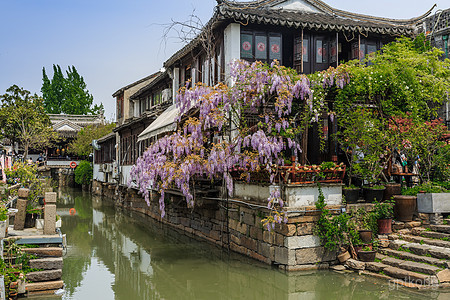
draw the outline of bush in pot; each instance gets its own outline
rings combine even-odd
[[[392,200],[388,200],[384,202],[375,202],[375,205],[373,209],[373,212],[377,220],[378,226],[378,234],[388,234],[392,232],[392,219],[394,215],[394,208],[395,202]]]

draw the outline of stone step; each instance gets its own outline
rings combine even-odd
[[[35,282],[49,281],[54,280],[61,279],[62,275],[62,271],[61,269],[57,269],[55,270],[50,270],[31,272],[27,274],[26,275],[26,279],[30,281]]]
[[[450,249],[448,248],[431,245],[422,244],[410,242],[403,240],[392,240],[389,244],[389,248],[395,250],[399,250],[409,252],[417,255],[434,257],[440,259],[450,260]]]
[[[442,270],[441,268],[418,262],[408,261],[392,257],[388,257],[383,260],[382,261],[383,264],[391,266],[405,270],[415,272],[422,273],[430,275],[434,275],[438,273],[438,272]]]
[[[450,234],[446,233],[439,232],[427,230],[425,228],[419,227],[411,230],[411,233],[414,235],[430,238],[435,239],[450,240]]]
[[[41,247],[37,248],[22,248],[22,251],[29,254],[35,255],[39,257],[62,257],[63,252],[63,248],[59,247]]]
[[[64,284],[62,280],[57,280],[59,281],[51,281],[41,282],[27,283],[26,286],[26,291],[31,292],[41,291],[52,290],[56,290],[61,288],[65,285]]]
[[[426,227],[431,229],[433,231],[439,232],[446,233],[450,234],[450,225],[427,225]]]
[[[58,269],[62,269],[63,265],[63,261],[62,257],[59,257],[55,258],[51,258],[31,259],[29,262],[30,269],[31,268],[47,270]]]
[[[407,282],[403,280],[393,278],[384,274],[377,273],[376,271],[371,271],[368,269],[364,270],[359,273],[361,274],[389,281],[389,286],[392,287],[401,287],[399,286],[405,287],[422,290],[425,289],[431,289],[439,287],[441,287],[441,285],[436,284],[435,286],[431,286],[413,283],[414,282]]]
[[[388,248],[384,248],[379,250],[381,253],[388,256],[397,258],[405,260],[413,261],[438,266],[438,267],[443,269],[448,268],[449,264],[450,266],[450,261],[434,258],[435,257],[422,256],[407,252],[403,251],[399,251]]]
[[[401,235],[400,238],[404,240],[409,242],[418,243],[422,245],[426,245],[424,244],[430,245],[447,248],[450,249],[450,242],[448,241],[423,237],[410,235]]]
[[[433,275],[427,275],[406,270],[392,266],[390,266],[383,269],[384,274],[391,277],[402,280],[405,282],[410,283],[422,285],[433,286],[438,286],[439,284],[437,276]]]

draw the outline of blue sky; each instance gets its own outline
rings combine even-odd
[[[183,45],[174,37],[166,42],[162,40],[164,25],[170,23],[172,19],[180,21],[188,19],[193,10],[205,23],[212,15],[216,0],[107,0],[0,0],[0,11],[3,15],[0,19],[0,95],[10,86],[16,84],[26,89],[39,94],[42,83],[42,68],[44,67],[51,78],[52,64],[59,64],[64,71],[73,64],[84,78],[89,90],[93,94],[95,103],[104,103],[107,118],[112,120],[115,113],[115,102],[111,95],[119,88],[155,72],[161,68],[164,61]],[[438,4],[438,9],[450,8],[450,2],[446,0],[429,1],[425,0],[324,0],[330,6],[344,10],[383,17],[398,18],[410,18],[418,16],[430,9],[434,3]]]

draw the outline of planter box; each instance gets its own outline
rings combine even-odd
[[[417,208],[419,213],[450,213],[450,193],[418,193],[417,196]]]
[[[314,206],[319,194],[317,184],[289,184],[284,186],[284,197],[285,207],[294,208],[298,208],[306,206]],[[266,204],[267,204],[267,200],[270,194],[270,186],[235,182],[234,187],[234,197],[245,200],[251,200]],[[327,205],[342,205],[342,188],[343,184],[337,183],[322,183],[321,186],[325,199]]]

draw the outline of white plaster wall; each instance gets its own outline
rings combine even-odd
[[[225,69],[225,77],[226,75],[225,82],[230,85],[234,84],[229,82],[230,64],[233,60],[240,59],[240,24],[235,23],[231,23],[225,28],[224,33],[224,47]]]
[[[99,171],[100,167],[100,164],[93,164],[93,179],[102,182],[104,182],[104,173]]]
[[[130,118],[133,117],[134,111],[134,104],[131,102],[130,104],[130,97],[140,89],[145,86],[153,80],[155,78],[151,78],[130,88],[125,90],[123,95],[124,99],[124,115],[123,120],[121,124],[117,124],[119,125],[123,124],[125,120]]]
[[[121,172],[122,176],[120,176],[120,185],[127,185],[128,181],[129,177],[130,179],[130,174],[132,167],[133,166],[121,166],[119,168]]]
[[[173,77],[172,92],[173,98],[172,96],[173,104],[175,104],[176,96],[177,96],[180,82],[179,73],[179,68],[174,68],[173,71]]]
[[[320,13],[322,12],[312,5],[304,1],[300,0],[289,0],[274,6],[276,8],[281,8],[289,10],[293,10],[306,12],[313,13]]]

